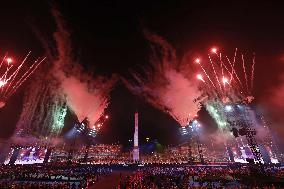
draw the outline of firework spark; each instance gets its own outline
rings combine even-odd
[[[207,55],[209,56],[209,60],[206,64],[206,60],[202,65],[198,57],[198,63],[201,69],[205,74],[210,82],[206,82],[205,78],[203,82],[206,83],[207,87],[203,87],[203,91],[214,96],[208,96],[209,99],[219,98],[224,99],[228,99],[233,102],[251,102],[252,96],[251,97],[254,75],[255,59],[252,60],[254,61],[250,64],[251,68],[251,72],[250,79],[247,71],[249,65],[247,61],[247,64],[242,53],[239,57],[236,48],[234,56],[231,60],[228,56],[222,56],[222,54],[217,52],[217,48],[215,47],[211,49],[213,56]],[[251,86],[249,89],[248,82],[249,78],[251,81]],[[241,75],[244,75],[244,81],[241,80]],[[197,79],[202,81],[199,77]],[[234,67],[239,66],[237,69]],[[220,86],[217,89],[216,86]]]
[[[202,75],[201,74],[197,74],[196,78],[197,76],[197,80],[198,79],[204,82],[206,81],[204,80]]]
[[[217,53],[217,48],[215,47],[214,46],[211,50],[212,53]]]
[[[214,88],[216,88],[215,84],[213,82],[210,77],[207,73],[205,69],[203,67],[199,58],[198,58],[194,61],[198,64],[199,64],[202,70],[207,77],[208,79],[211,83]]]
[[[209,54],[209,60],[207,63],[203,60],[203,65],[199,64],[202,71],[208,75],[200,85],[200,88],[207,98],[203,98],[202,104],[210,115],[215,121],[218,127],[218,132],[222,134],[218,137],[222,139],[227,147],[231,140],[235,140],[231,133],[231,128],[239,128],[246,124],[249,127],[254,127],[256,124],[254,113],[248,104],[253,100],[253,96],[251,96],[252,84],[250,89],[248,85],[248,80],[251,79],[251,83],[253,83],[255,60],[251,63],[251,74],[250,79],[247,73],[248,63],[242,54],[239,57],[236,48],[233,59],[227,56],[223,56],[212,48],[211,51],[214,55],[210,56]],[[197,79],[202,81],[199,76]],[[214,85],[219,86],[217,89]],[[210,82],[206,82],[208,78]]]
[[[222,79],[223,84],[226,85],[224,84],[229,84],[229,82],[228,78],[224,77]]]
[[[0,65],[0,97],[2,104],[1,108],[2,107],[4,106],[7,99],[13,95],[17,90],[34,72],[38,67],[45,59],[46,58],[37,59],[29,68],[26,64],[27,60],[30,55],[31,52],[29,52],[24,59],[18,66],[11,57],[7,57],[7,55],[4,56]]]
[[[4,86],[4,84],[5,86],[7,82],[2,80],[0,80],[0,88]]]

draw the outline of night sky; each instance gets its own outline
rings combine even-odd
[[[279,139],[284,138],[283,120],[281,108],[276,111],[269,99],[274,97],[270,90],[279,88],[282,84],[280,77],[283,73],[284,49],[284,14],[282,6],[270,1],[260,2],[235,1],[234,3],[227,1],[164,1],[160,0],[152,1],[84,1],[57,1],[57,6],[66,22],[71,33],[71,37],[74,47],[74,56],[78,57],[82,65],[87,69],[99,75],[109,76],[114,73],[124,76],[128,75],[130,69],[138,69],[142,65],[147,65],[150,51],[148,42],[144,37],[142,31],[145,28],[163,37],[175,47],[179,56],[190,51],[193,55],[207,52],[214,45],[228,53],[232,53],[236,47],[249,54],[256,53],[256,70],[254,94],[256,98],[254,103],[257,107],[266,112],[267,117],[271,123],[273,132],[277,134]],[[98,136],[97,142],[110,143],[119,141],[125,145],[133,135],[134,112],[137,108],[140,118],[140,136],[142,141],[147,137],[157,139],[163,144],[174,144],[179,142],[178,125],[170,116],[152,107],[137,96],[132,95],[119,81],[111,93],[111,103],[107,111],[110,116],[110,120]],[[37,28],[52,41],[52,34],[55,30],[55,24],[50,12],[53,1],[18,1],[1,2],[0,21],[1,25],[0,36],[0,50],[1,56],[7,51],[14,56],[20,59],[30,50],[35,57],[40,56],[45,53],[41,44],[32,28]],[[8,102],[7,106],[0,110],[0,137],[6,138],[11,135],[21,109],[25,85]],[[213,132],[217,127],[203,110],[199,117],[206,125],[208,132]],[[66,127],[71,126],[69,121]],[[27,83],[32,82],[32,77]],[[278,92],[283,94],[283,90]]]

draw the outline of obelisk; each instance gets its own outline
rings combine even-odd
[[[138,162],[139,160],[139,152],[138,137],[138,113],[136,110],[135,115],[135,129],[134,134],[134,138],[133,142],[134,140],[133,155],[133,161]]]

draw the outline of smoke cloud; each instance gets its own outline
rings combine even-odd
[[[284,126],[283,128],[284,119],[283,115],[284,109],[284,73],[281,74],[279,78],[280,82],[279,84],[275,86],[267,92],[265,91],[263,96],[261,100],[262,104],[266,109],[265,115],[267,115],[270,117],[266,117],[268,124],[273,132],[274,138],[275,136],[278,143],[279,141],[279,147],[280,147],[282,151],[284,151],[283,144],[284,144],[284,140],[282,136],[284,135]]]
[[[56,30],[53,35],[54,43],[52,46],[51,40],[47,40],[40,32],[34,28],[37,36],[42,43],[48,59],[48,61],[35,76],[33,82],[29,87],[25,95],[24,100],[23,109],[16,127],[15,134],[18,136],[23,136],[28,137],[30,135],[39,137],[42,136],[58,136],[61,132],[64,125],[64,120],[66,113],[66,106],[68,106],[77,116],[80,122],[86,117],[88,117],[92,125],[100,118],[109,102],[109,93],[116,80],[115,77],[109,78],[98,77],[93,78],[92,74],[85,71],[79,62],[75,57],[76,52],[73,52],[71,40],[72,36],[67,27],[58,10],[54,6],[52,9],[52,13],[56,26]]]
[[[112,86],[112,82],[106,81],[105,82],[98,80],[92,82],[93,87],[88,86],[88,84],[81,81],[74,77],[66,77],[62,82],[62,87],[63,91],[66,96],[67,103],[70,108],[75,112],[80,122],[86,117],[87,117],[91,125],[94,125],[98,119],[102,116],[106,107],[108,106],[109,100],[108,92],[109,92]],[[95,86],[99,86],[99,88],[95,88]]]
[[[178,60],[176,54],[175,50],[169,43],[159,36],[144,30],[145,37],[151,43],[152,55],[150,58],[151,67],[144,67],[144,73],[142,74],[132,71],[132,75],[135,81],[124,80],[124,82],[129,89],[134,93],[142,97],[155,107],[169,114],[182,126],[186,125],[189,121],[193,119],[199,110],[200,106],[197,99],[201,94],[196,85],[191,78],[192,74],[192,70],[188,69],[181,69],[187,62]]]
[[[270,90],[270,98],[266,100],[269,100],[269,105],[270,103],[275,111],[276,108],[277,112],[283,112],[284,110],[284,74],[280,76],[280,84],[276,87]]]
[[[57,32],[54,33],[55,42],[56,40],[58,56],[55,58],[53,71],[55,76],[60,82],[62,91],[66,97],[67,104],[71,109],[77,116],[80,122],[87,117],[89,120],[91,125],[94,125],[99,118],[104,114],[104,111],[108,105],[109,101],[109,93],[113,86],[116,80],[115,77],[109,79],[101,77],[93,78],[91,74],[87,74],[83,69],[81,65],[74,58],[74,52],[72,52],[72,48],[71,44],[70,39],[71,34],[68,32],[59,12],[57,10],[53,10],[52,12],[56,22],[57,28]]]

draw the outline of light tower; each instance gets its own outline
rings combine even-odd
[[[133,142],[134,140],[133,155],[133,161],[138,162],[139,160],[139,152],[138,137],[138,113],[136,110],[135,115],[135,129],[134,134],[134,138]]]

